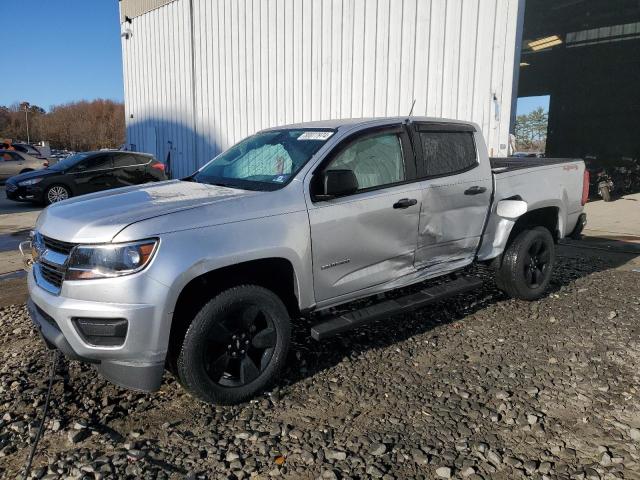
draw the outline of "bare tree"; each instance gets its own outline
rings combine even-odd
[[[27,105],[27,111],[29,118],[30,137],[35,140],[48,140],[53,148],[65,148],[79,151],[117,147],[125,142],[125,129],[124,108],[123,104],[109,100],[100,99],[92,101],[81,101],[55,106],[47,113],[41,108],[36,105]],[[16,140],[25,140],[27,137],[24,106],[27,102],[7,106],[0,106],[0,139],[9,138]]]

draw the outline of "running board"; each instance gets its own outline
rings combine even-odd
[[[371,322],[387,316],[416,309],[458,294],[478,288],[483,284],[482,280],[475,278],[461,277],[452,281],[421,290],[405,296],[383,301],[377,304],[344,314],[318,324],[311,328],[311,335],[313,339],[320,341],[367,324]]]

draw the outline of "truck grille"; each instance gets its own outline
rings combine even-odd
[[[64,280],[69,256],[76,244],[71,243],[58,240],[44,236],[40,236],[42,252],[36,262],[36,282],[46,290],[55,295],[59,294]]]
[[[60,241],[46,236],[42,236],[42,238],[46,248],[63,254],[68,255],[71,251],[76,245],[72,243]]]
[[[52,285],[59,289],[62,284],[66,267],[63,265],[58,265],[50,263],[44,261],[40,261],[40,272],[43,278]]]

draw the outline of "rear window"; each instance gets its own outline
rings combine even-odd
[[[137,165],[144,164],[148,163],[149,158],[143,156],[132,154],[126,153],[114,154],[114,168],[118,168]]]
[[[475,145],[472,132],[453,132],[435,131],[433,132],[419,132],[423,153],[423,176],[438,176],[452,174],[470,169],[477,165]]]

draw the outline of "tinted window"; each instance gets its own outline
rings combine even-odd
[[[397,183],[405,180],[405,172],[400,138],[396,133],[368,137],[358,140],[346,147],[330,164],[327,170],[352,170],[358,181],[359,190]]]
[[[85,158],[91,154],[89,153],[79,153],[77,154],[68,156],[49,168],[53,170],[63,170],[68,169],[74,166],[78,163]]]
[[[146,163],[143,158],[130,154],[116,154],[114,157],[114,168],[124,167],[129,166],[138,165],[136,164]]]
[[[111,168],[111,159],[110,155],[99,155],[97,156],[91,157],[84,160],[79,163],[73,171],[89,171],[106,169]]]
[[[476,154],[473,133],[467,132],[420,132],[419,134],[422,146],[424,166],[424,175],[429,176],[445,175],[465,170],[474,166],[477,164]]]

